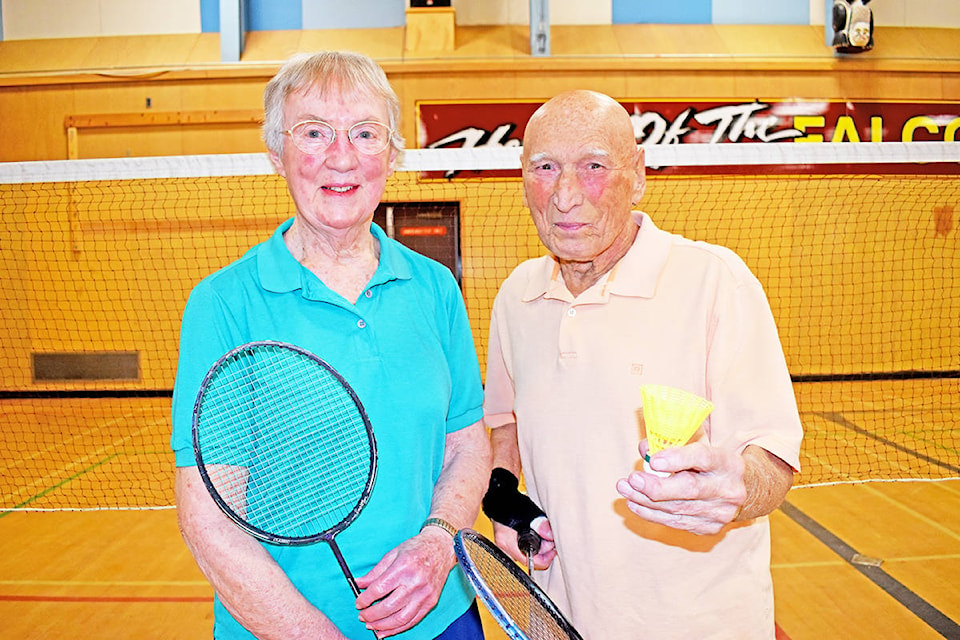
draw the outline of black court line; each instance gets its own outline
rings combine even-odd
[[[65,399],[72,398],[89,399],[112,398],[172,398],[173,393],[172,389],[102,389],[100,390],[36,390],[22,391],[0,390],[0,400],[49,399]]]
[[[814,382],[865,381],[914,380],[925,379],[935,379],[960,378],[960,370],[901,370],[903,371],[867,372],[847,374],[799,374],[791,376],[792,381],[797,383]]]
[[[853,558],[859,555],[857,551],[838,537],[793,505],[785,501],[780,508],[782,512],[810,533],[861,573],[945,638],[956,640],[960,639],[960,624],[952,620],[886,572],[879,566],[865,565],[852,562]]]
[[[927,455],[876,434],[846,419],[842,414],[833,412],[813,412],[813,414],[821,417],[856,433],[882,443],[894,449],[935,466],[952,472],[960,475],[960,466],[955,465]]]

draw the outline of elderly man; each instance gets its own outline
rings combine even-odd
[[[693,638],[772,639],[774,633],[768,514],[782,502],[797,469],[802,428],[776,327],[762,287],[739,257],[724,248],[688,240],[658,229],[650,217],[634,209],[645,191],[644,161],[627,112],[609,96],[583,90],[556,95],[532,116],[525,131],[522,164],[525,199],[540,237],[551,255],[522,263],[503,284],[493,307],[484,410],[494,450],[494,478],[523,473],[531,499],[545,511],[548,520],[535,524],[544,542],[535,559],[538,581],[587,639]],[[642,471],[641,456],[647,449],[639,418],[641,383],[672,385],[711,399],[716,408],[692,443],[652,455],[650,467],[668,477]],[[496,542],[520,560],[515,531],[495,522]],[[504,500],[502,489],[484,502]]]

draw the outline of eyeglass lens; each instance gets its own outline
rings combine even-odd
[[[305,121],[294,125],[289,132],[293,141],[299,149],[305,153],[314,154],[323,152],[336,138],[337,130],[327,123],[320,121]],[[376,154],[384,150],[390,142],[390,129],[385,125],[378,122],[368,121],[355,124],[346,131],[348,139],[359,152],[370,155]]]

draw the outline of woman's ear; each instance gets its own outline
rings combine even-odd
[[[271,150],[268,153],[270,161],[278,175],[285,178],[285,171],[282,160],[278,154],[275,151]]]

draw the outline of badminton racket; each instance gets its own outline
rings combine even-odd
[[[484,536],[471,529],[461,529],[454,538],[454,548],[458,562],[475,591],[495,620],[511,640],[582,640],[579,634],[549,598],[517,564]]]
[[[370,422],[356,393],[328,363],[297,346],[268,341],[247,343],[228,352],[215,363],[202,382],[193,413],[193,445],[199,473],[213,500],[228,518],[254,538],[273,545],[307,545],[322,541],[329,545],[355,596],[361,592],[334,538],[349,526],[365,507],[374,484],[377,466],[376,444]]]

